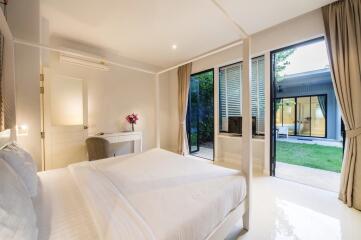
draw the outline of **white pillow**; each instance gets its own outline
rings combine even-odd
[[[13,240],[36,240],[38,235],[38,230],[36,224],[36,216],[31,198],[29,196],[21,179],[16,174],[14,170],[2,159],[0,159],[0,239]]]
[[[0,150],[0,156],[7,164],[11,166],[18,176],[21,178],[25,185],[28,192],[31,197],[35,197],[37,194],[38,179],[37,174],[37,167],[30,154],[16,145],[17,144],[11,144]]]

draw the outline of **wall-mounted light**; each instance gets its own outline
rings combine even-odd
[[[24,124],[22,124],[16,127],[17,136],[27,136],[28,134],[28,125]]]

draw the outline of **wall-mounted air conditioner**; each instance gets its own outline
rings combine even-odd
[[[100,60],[102,58],[98,57],[86,57],[86,55],[82,56],[79,54],[74,55],[70,53],[60,53],[59,59],[60,63],[65,63],[72,64],[80,66],[104,71],[108,71],[110,67],[106,65],[104,61]]]

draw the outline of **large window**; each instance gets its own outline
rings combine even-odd
[[[242,104],[241,100],[242,88],[242,63],[234,63],[236,64],[229,65],[219,68],[219,126],[220,132],[225,132],[241,134],[242,129],[241,125],[242,117]],[[265,99],[264,92],[264,57],[263,56],[252,59],[252,75],[251,88],[252,94],[251,98],[253,123],[253,133],[262,135],[264,132]]]

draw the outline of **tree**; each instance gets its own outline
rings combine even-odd
[[[275,56],[275,78],[276,82],[279,82],[283,80],[284,78],[284,74],[283,72],[290,63],[289,58],[294,52],[296,50],[293,48],[289,48],[291,49],[284,50],[276,53]]]
[[[213,124],[214,118],[213,97],[213,72],[209,71],[193,76],[191,82],[191,89],[190,94],[191,98],[190,105],[191,103],[190,109],[192,116],[190,120],[191,127],[199,127],[198,132],[200,143],[213,142]],[[192,144],[196,144],[193,141]]]

